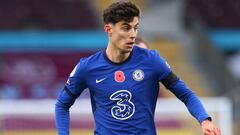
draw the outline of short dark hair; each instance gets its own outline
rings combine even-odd
[[[118,22],[123,21],[130,22],[132,21],[134,17],[140,17],[140,11],[138,7],[134,4],[128,1],[120,1],[118,2],[112,3],[109,7],[104,10],[103,15],[103,19],[105,24],[110,23],[116,24]]]

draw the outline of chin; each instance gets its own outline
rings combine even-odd
[[[123,53],[130,53],[133,49],[133,47],[129,48],[126,48],[122,49]]]

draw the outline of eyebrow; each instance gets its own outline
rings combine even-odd
[[[124,22],[122,25],[128,26],[132,26],[128,23]],[[139,22],[135,25],[133,26],[138,26],[139,24]]]

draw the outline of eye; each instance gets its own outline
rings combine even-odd
[[[125,31],[129,31],[131,28],[127,26],[125,26],[121,28]]]
[[[139,28],[138,26],[133,28],[136,30],[140,29]]]

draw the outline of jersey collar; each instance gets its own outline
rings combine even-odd
[[[109,64],[116,65],[121,65],[129,61],[131,58],[133,54],[133,52],[135,47],[134,46],[130,54],[126,60],[122,62],[118,63],[112,61],[108,58],[106,52],[106,48],[103,52],[104,58]]]

